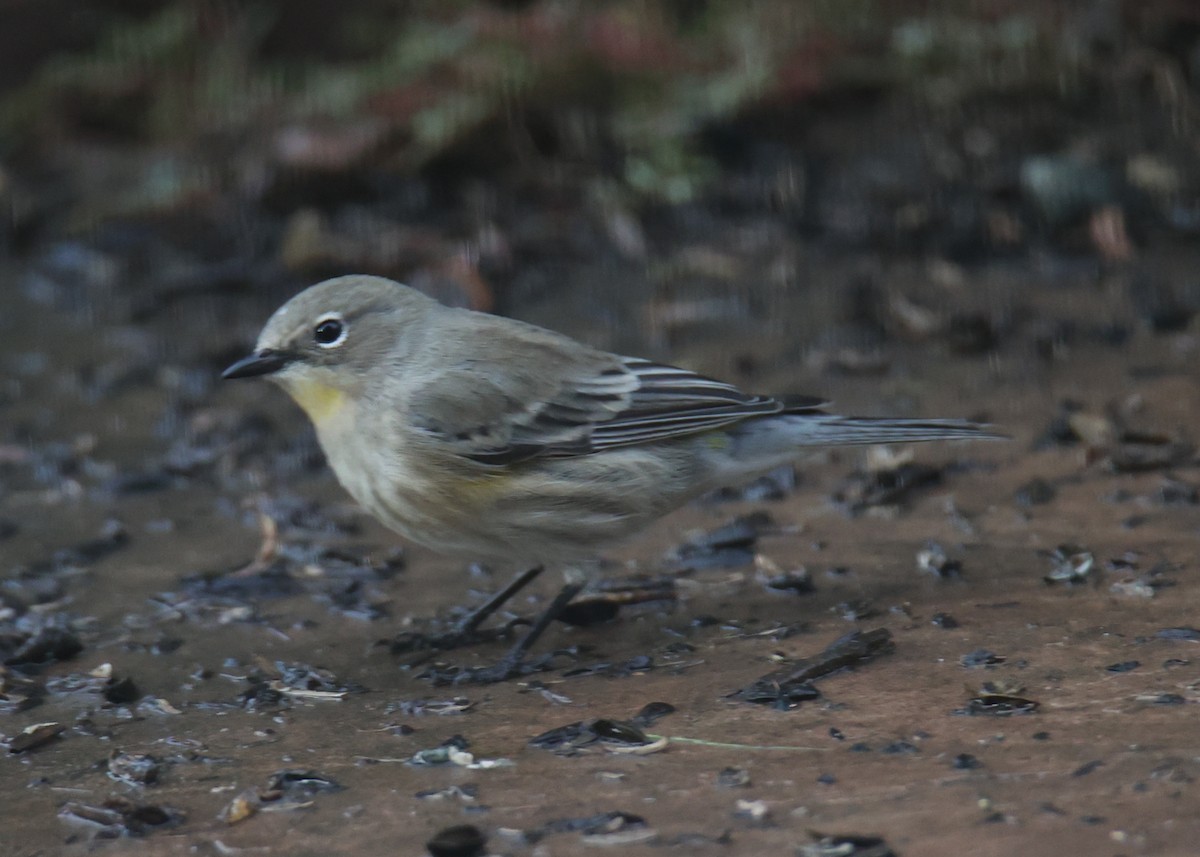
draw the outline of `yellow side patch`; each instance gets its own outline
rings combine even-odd
[[[288,386],[288,391],[293,398],[306,412],[314,423],[319,424],[339,413],[346,404],[347,395],[336,388],[315,381],[292,381]]]
[[[707,433],[704,437],[705,442],[709,449],[720,452],[728,449],[731,444],[731,440],[729,436],[719,431]]]
[[[512,477],[511,474],[501,472],[480,474],[475,476],[457,479],[454,483],[452,491],[460,502],[469,504],[473,502],[481,502],[490,500],[500,488],[507,488]]]

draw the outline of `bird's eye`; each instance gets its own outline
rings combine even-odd
[[[319,319],[313,330],[314,341],[322,347],[331,348],[341,344],[345,340],[347,331],[344,321],[338,316],[330,316]]]

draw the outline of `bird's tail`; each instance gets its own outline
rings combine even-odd
[[[786,415],[759,423],[778,422],[771,429],[786,437],[793,446],[853,445],[922,442],[945,440],[991,440],[1008,438],[991,426],[959,419],[906,419],[863,417],[847,417],[821,413]]]
[[[747,420],[727,430],[727,436],[733,443],[721,452],[720,468],[726,475],[745,474],[763,470],[801,458],[806,449],[816,447],[924,442],[946,440],[994,440],[1008,437],[989,425],[956,419],[906,419],[840,416],[806,407],[793,412]]]

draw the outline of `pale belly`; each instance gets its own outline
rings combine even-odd
[[[612,456],[611,467],[598,479],[593,477],[594,461],[582,475],[566,461],[500,471],[464,472],[452,464],[412,459],[412,453],[394,459],[397,465],[386,472],[334,453],[328,457],[343,486],[365,510],[406,539],[443,554],[474,560],[513,564],[568,563],[591,558],[606,545],[628,538],[695,493],[681,485],[676,489],[668,477],[654,480],[660,490],[653,497],[636,502],[637,496],[629,490],[635,479],[645,479],[645,464],[635,455]]]
[[[702,490],[694,474],[695,456],[682,444],[669,456],[634,447],[583,458],[541,460],[507,469],[486,468],[432,448],[391,446],[387,456],[377,453],[386,442],[355,424],[347,408],[307,408],[330,465],[345,489],[364,509],[402,537],[441,553],[474,560],[524,564],[571,562],[592,557],[602,546],[628,537]],[[327,405],[322,397],[312,405]]]

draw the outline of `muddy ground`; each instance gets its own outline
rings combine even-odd
[[[802,465],[795,485],[697,502],[609,554],[608,578],[670,575],[674,597],[624,608],[612,622],[551,630],[538,652],[560,652],[547,671],[495,686],[435,686],[387,641],[480,600],[514,570],[477,571],[400,542],[352,507],[328,472],[301,413],[272,387],[215,380],[300,278],[252,288],[128,288],[119,254],[71,237],[11,258],[0,291],[0,536],[4,647],[0,854],[419,854],[441,829],[473,824],[496,854],[790,854],[819,835],[879,837],[898,855],[1191,854],[1200,833],[1198,730],[1200,476],[1192,446],[1200,410],[1193,365],[1200,344],[1187,299],[1200,257],[1190,236],[1154,230],[1129,254],[1102,211],[1080,227],[1085,249],[1057,239],[1015,255],[952,260],[949,253],[836,249],[780,218],[727,208],[719,214],[666,216],[648,231],[652,255],[677,269],[665,288],[646,261],[608,252],[543,262],[529,285],[516,277],[501,309],[605,346],[673,361],[765,391],[825,394],[853,413],[981,417],[1011,433],[1011,442],[924,446],[891,461],[859,451],[828,453]],[[815,683],[820,697],[791,706],[743,702],[730,694],[855,630],[888,629],[894,649]],[[674,707],[644,731],[670,739],[651,753],[600,741],[557,753],[529,741],[578,720],[632,718],[650,702]],[[677,547],[740,516],[763,512],[771,522],[743,549],[680,562]],[[896,117],[872,112],[871,126],[825,129],[864,148]],[[504,650],[501,641],[436,656],[453,665],[482,664]],[[806,569],[812,591],[776,591],[764,579]],[[514,611],[531,616],[558,584],[549,574]],[[413,760],[454,738],[458,749],[434,765]],[[934,545],[949,558],[940,575],[917,562]],[[918,474],[914,485],[889,493],[879,486]],[[24,728],[49,723],[42,736],[19,738]]]

